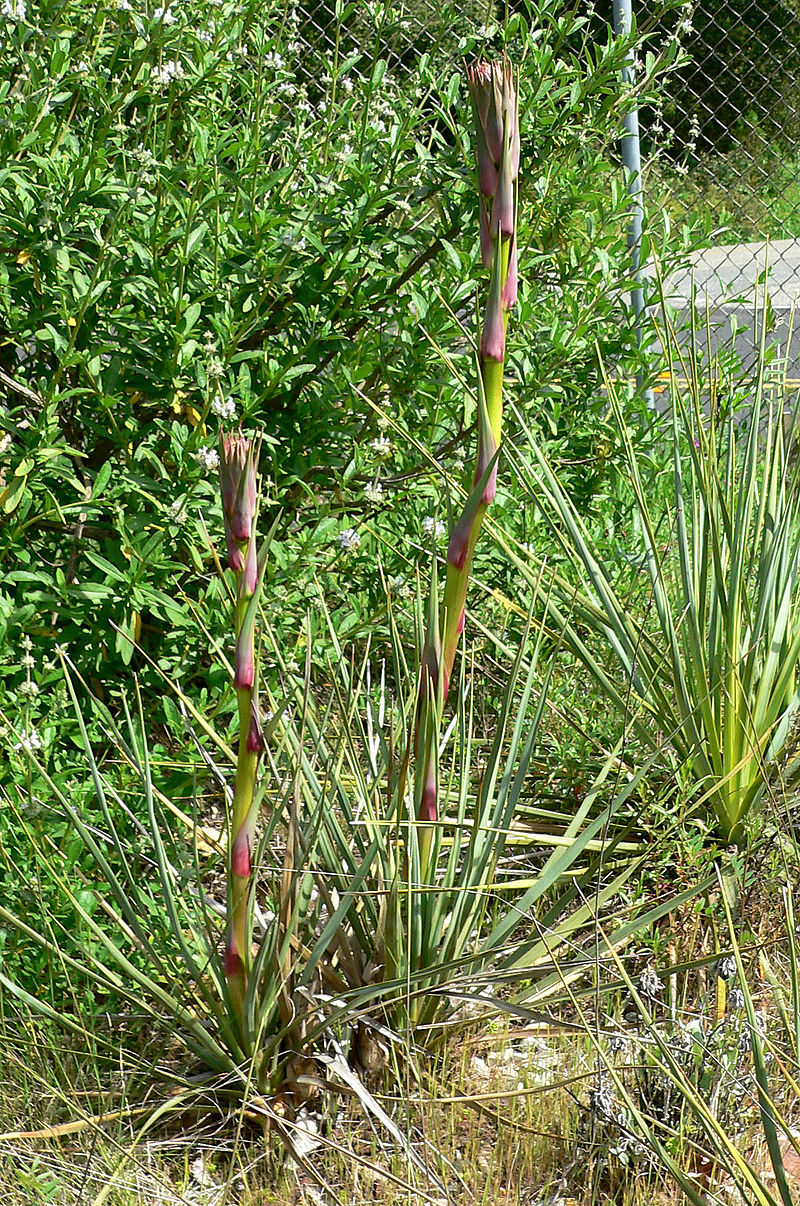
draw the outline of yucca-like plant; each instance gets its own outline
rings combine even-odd
[[[527,1007],[557,1002],[563,995],[563,982],[584,979],[594,963],[592,918],[639,868],[624,825],[613,823],[618,812],[626,810],[652,764],[647,764],[600,809],[619,751],[568,820],[556,815],[534,830],[517,820],[528,787],[549,677],[537,670],[540,635],[529,629],[511,665],[491,744],[477,764],[471,696],[461,677],[454,714],[440,738],[440,815],[431,835],[428,871],[423,879],[405,771],[408,725],[417,703],[406,654],[390,612],[394,662],[373,681],[369,649],[355,666],[341,647],[329,616],[332,691],[322,706],[308,700],[302,726],[298,721],[302,688],[297,682],[295,706],[285,716],[284,740],[303,771],[297,780],[303,814],[323,817],[315,846],[315,882],[326,914],[309,965],[327,948],[326,989],[336,1000],[328,1017],[344,1020],[361,1015],[367,1028],[387,1024],[425,1046],[457,1024],[465,998],[510,994]],[[627,916],[612,938],[622,946],[637,932],[634,920]],[[267,633],[271,658],[283,669],[281,643]],[[418,598],[418,624],[424,626],[423,603]],[[597,891],[598,862],[601,858],[604,879]],[[301,971],[297,989],[302,991],[309,978]]]
[[[61,854],[48,839],[47,828],[28,821],[20,811],[16,818],[38,878],[47,888],[43,898],[60,901],[77,932],[66,929],[62,914],[15,916],[0,901],[0,918],[19,941],[41,947],[70,982],[91,985],[98,999],[108,996],[132,1014],[148,1017],[156,1034],[166,1028],[174,1052],[152,1069],[154,1078],[181,1085],[190,1096],[193,1075],[196,1085],[216,1086],[222,1095],[242,1096],[250,1083],[264,1090],[281,1079],[291,1041],[280,1012],[281,979],[278,970],[282,950],[278,926],[257,913],[260,948],[250,967],[243,998],[230,989],[228,909],[204,888],[203,880],[225,857],[225,843],[160,791],[153,765],[142,702],[131,710],[123,696],[124,720],[120,726],[105,706],[82,689],[67,661],[64,668],[83,739],[85,756],[99,817],[60,788],[41,764],[37,768],[49,792],[43,815],[56,823],[69,822],[73,842],[81,843],[80,872],[66,872]],[[59,1005],[31,995],[0,969],[0,984],[27,1007],[77,1034],[92,1030],[93,1020],[81,1018],[74,1006],[82,989]],[[230,751],[182,692],[175,690],[188,719],[212,744],[211,764],[226,766]],[[89,725],[100,725],[117,770],[113,777],[97,758]],[[287,804],[280,796],[271,811],[264,839],[269,841]],[[180,1047],[192,1057],[188,1069],[176,1056]],[[123,1050],[134,1037],[123,1030],[118,1037]]]
[[[77,681],[75,669],[65,657],[64,672],[83,738],[84,751],[102,821],[101,828],[38,766],[51,794],[48,814],[68,822],[83,851],[81,864],[92,868],[91,880],[74,882],[63,871],[45,833],[18,816],[37,875],[77,918],[85,940],[74,955],[58,950],[63,924],[52,918],[15,917],[0,903],[0,916],[24,942],[36,943],[74,979],[89,982],[100,995],[109,994],[158,1026],[167,1025],[174,1043],[189,1051],[202,1067],[194,1082],[238,1097],[279,1087],[305,1096],[297,1078],[309,1069],[303,1058],[307,1011],[292,996],[299,951],[307,953],[320,911],[310,901],[312,882],[308,858],[321,817],[298,818],[291,786],[271,789],[269,810],[262,809],[267,787],[257,777],[262,760],[268,761],[275,783],[290,783],[278,730],[268,750],[260,713],[256,617],[270,537],[256,554],[258,444],[240,433],[223,435],[220,444],[220,477],[228,563],[234,577],[232,608],[235,651],[232,670],[238,708],[238,738],[236,755],[175,683],[165,684],[182,707],[189,732],[201,733],[214,751],[204,755],[226,794],[227,838],[222,843],[159,790],[153,767],[143,707],[130,709],[124,694],[122,724]],[[28,1007],[80,1034],[85,1024],[66,1007],[63,1011],[32,996],[0,970],[0,983]],[[112,780],[97,759],[86,708],[123,770]],[[284,871],[258,875],[262,852],[279,833],[285,853]],[[205,881],[223,860],[227,874],[226,902],[208,894]],[[178,1063],[158,1071],[191,1091],[191,1080]],[[128,777],[144,814],[126,803],[119,782]],[[256,880],[272,906],[268,917],[255,901]],[[229,792],[218,763],[226,768],[232,762],[235,768],[233,792]],[[305,984],[318,978],[304,962]],[[257,819],[263,814],[263,833],[257,833]]]
[[[645,572],[651,598],[636,610],[619,594],[614,575],[529,427],[527,449],[513,454],[518,481],[549,522],[554,538],[578,574],[579,586],[558,578],[545,603],[552,623],[613,704],[651,748],[673,749],[677,768],[696,803],[708,809],[724,842],[742,841],[745,818],[767,789],[772,764],[782,749],[798,700],[797,664],[800,657],[800,519],[797,484],[788,454],[782,385],[769,390],[764,346],[752,376],[752,392],[738,409],[720,392],[721,372],[713,362],[704,373],[699,360],[696,328],[687,360],[673,336],[668,346],[670,415],[664,433],[664,455],[671,469],[671,499],[666,514],[656,513],[613,382],[606,382],[623,464],[633,492],[632,520],[641,547],[632,550]],[[616,678],[585,638],[587,629],[608,643],[621,673]],[[639,614],[653,614],[649,625]]]

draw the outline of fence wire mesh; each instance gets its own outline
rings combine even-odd
[[[796,147],[800,133],[800,0],[703,0],[679,8],[669,0],[654,5],[641,0],[633,6],[639,29],[656,46],[660,38],[679,36],[685,57],[664,82],[662,103],[642,111],[640,123],[646,167],[646,201],[652,212],[666,209],[676,224],[701,218],[715,247],[738,247],[728,258],[734,266],[763,255],[760,248],[741,246],[771,241],[770,261],[780,282],[795,279],[800,290],[800,182]],[[450,69],[457,67],[463,35],[481,33],[489,44],[511,10],[523,12],[536,29],[536,5],[528,0],[358,0],[348,5],[336,0],[301,0],[286,11],[302,53],[300,75],[312,102],[326,65],[349,63],[349,71],[366,75],[377,58],[399,76],[412,72],[424,53]],[[598,38],[605,38],[612,23],[611,0],[579,0]]]
[[[722,284],[734,285],[743,272],[752,275],[765,260],[767,239],[772,283],[788,300],[800,291],[800,186],[796,148],[800,125],[800,7],[790,0],[723,0],[717,5],[706,0],[685,9],[677,27],[686,58],[665,82],[662,102],[655,110],[643,114],[642,132],[649,163],[647,190],[650,207],[664,207],[676,221],[703,219],[714,251],[703,258]]]

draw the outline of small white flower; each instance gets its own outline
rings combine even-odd
[[[443,521],[435,519],[435,516],[425,516],[422,521],[422,529],[424,534],[429,535],[434,534],[438,540],[445,534],[445,525]]]
[[[216,398],[212,401],[211,408],[212,412],[220,418],[224,420],[233,420],[236,416],[236,404],[233,398],[224,399],[220,398]]]
[[[413,588],[406,580],[403,575],[399,574],[391,578],[388,585],[391,593],[401,598],[410,598],[413,594]]]
[[[37,697],[39,694],[39,685],[30,679],[18,687],[18,694],[23,697],[32,699]]]
[[[284,60],[280,54],[276,52],[270,52],[265,55],[264,61],[264,65],[275,70],[280,70],[284,65]]]
[[[392,447],[390,439],[386,436],[378,436],[370,442],[370,447],[378,458],[383,459],[388,458],[391,453]]]
[[[194,454],[194,458],[207,472],[218,468],[219,464],[219,456],[218,452],[215,448],[207,447],[200,447]]]
[[[25,22],[26,18],[26,7],[25,0],[3,0],[2,8],[0,6],[0,14],[5,17],[10,21]]]
[[[36,663],[34,656],[29,652],[25,652],[20,661],[21,667],[27,669],[33,669]]]
[[[208,46],[212,44],[214,34],[208,30],[200,30],[197,34],[198,39],[205,45]]]
[[[378,482],[372,485],[368,485],[364,490],[364,497],[367,502],[373,504],[377,504],[383,501],[384,493],[382,484]]]
[[[33,647],[33,643],[29,635],[25,634],[22,638],[20,643],[22,649],[26,652],[30,652]]]
[[[159,67],[153,67],[151,74],[156,83],[166,86],[174,80],[185,78],[185,70],[180,61],[174,60],[170,60]]]
[[[8,449],[12,442],[12,437],[7,433],[0,437],[0,456],[2,456]]]
[[[349,528],[341,531],[337,537],[337,543],[340,549],[348,554],[357,551],[361,543],[361,536],[355,529]]]
[[[188,516],[185,506],[182,500],[176,500],[170,505],[168,516],[169,521],[179,526],[183,526],[187,522]]]
[[[177,18],[170,7],[159,6],[154,10],[153,19],[156,21],[161,21],[164,25],[169,26],[177,23]]]
[[[344,92],[349,95],[353,92],[354,86],[353,82],[350,78],[344,77],[339,80],[339,85]]]
[[[116,6],[117,10],[122,11],[132,11],[132,5],[129,0],[116,0]]]
[[[287,80],[278,85],[277,92],[279,96],[291,98],[297,95],[297,86],[292,82]]]
[[[644,970],[639,977],[637,985],[639,993],[643,996],[649,998],[656,998],[664,988],[664,984],[652,967],[648,966]]]
[[[215,356],[211,356],[208,363],[207,371],[209,378],[218,379],[224,375],[224,367],[220,360]]]
[[[41,750],[42,746],[41,739],[34,729],[29,730],[23,729],[20,734],[20,740],[13,748],[18,751],[24,751],[30,753],[36,750]]]

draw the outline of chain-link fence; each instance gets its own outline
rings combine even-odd
[[[659,50],[676,37],[683,53],[661,81],[659,101],[641,105],[639,116],[642,155],[645,219],[668,214],[674,227],[692,226],[694,246],[702,245],[685,271],[669,279],[668,292],[678,308],[688,306],[694,290],[714,310],[714,344],[733,340],[744,360],[752,359],[756,343],[753,305],[759,298],[756,283],[767,268],[772,320],[771,338],[781,344],[790,378],[800,377],[800,323],[792,324],[792,309],[800,294],[800,35],[800,0],[632,0],[633,12],[645,49]],[[423,58],[445,72],[457,70],[465,53],[496,52],[502,44],[502,27],[514,13],[524,16],[533,35],[543,20],[553,21],[554,9],[541,10],[528,0],[289,0],[286,19],[301,50],[306,104],[318,104],[326,89],[326,75],[361,76],[379,93],[382,78],[373,72],[380,61],[400,87],[407,87]],[[614,24],[614,0],[578,0],[591,38],[603,44]],[[564,0],[564,13],[573,8]]]
[[[642,110],[640,125],[647,172],[647,200],[652,208],[666,207],[676,221],[704,219],[715,245],[729,245],[771,241],[773,264],[785,260],[800,283],[800,259],[794,265],[794,241],[800,239],[800,53],[800,0],[701,0],[678,8],[668,0],[655,5],[641,1],[633,7],[641,31],[654,42],[677,33],[686,57],[665,80],[661,104]],[[378,0],[301,0],[286,11],[303,50],[310,89],[327,63],[350,61],[351,70],[366,70],[380,57],[394,73],[412,72],[424,54],[456,68],[465,34],[481,32],[490,39],[492,26],[499,27],[510,11],[519,10],[536,23],[535,6],[525,0],[509,3],[481,0]],[[587,0],[584,7],[600,38],[611,23],[611,0]]]
[[[774,311],[786,314],[800,295],[800,184],[798,142],[800,131],[800,9],[795,0],[704,0],[686,7],[677,26],[686,58],[665,83],[663,101],[655,111],[643,114],[643,143],[650,162],[646,185],[650,207],[664,207],[676,223],[704,221],[709,248],[694,257],[693,280],[700,293],[715,302],[742,295],[752,303],[756,278],[768,266],[770,300]],[[677,286],[688,292],[688,273]]]
[[[483,30],[490,33],[496,17],[492,0],[404,0],[299,0],[289,5],[286,19],[299,45],[307,54],[303,71],[310,89],[317,86],[326,69],[334,66],[340,71],[345,64],[350,73],[356,72],[368,77],[373,64],[381,59],[388,69],[399,76],[413,71],[424,55],[432,56],[436,63],[458,66],[459,46],[466,33]]]
[[[800,18],[786,0],[724,0],[717,6],[705,1],[688,9],[677,27],[687,58],[665,83],[663,104],[643,125],[650,150],[659,154],[654,180],[676,215],[706,216],[712,226],[723,227],[724,242],[795,238],[800,235],[800,186],[798,182],[796,145],[800,126]]]
[[[709,341],[713,347],[732,345],[746,363],[754,360],[763,322],[780,354],[773,367],[791,384],[800,376],[800,334],[794,321],[794,307],[800,297],[800,154],[800,7],[795,0],[698,0],[682,8],[672,29],[679,38],[684,56],[663,83],[660,103],[640,114],[645,163],[645,204],[652,216],[663,209],[676,224],[704,228],[703,248],[695,253],[685,271],[668,281],[672,302],[687,305],[695,291],[699,304],[710,307]],[[664,28],[650,6],[651,29],[656,42]],[[640,7],[640,26],[648,19]]]

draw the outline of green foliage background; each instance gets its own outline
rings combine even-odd
[[[41,8],[36,23],[9,23],[3,45],[0,304],[4,329],[0,364],[34,395],[5,387],[2,544],[4,632],[11,647],[29,630],[47,654],[56,640],[70,644],[87,672],[108,679],[132,658],[126,636],[143,633],[143,647],[182,672],[198,672],[198,650],[209,648],[182,594],[214,620],[217,595],[205,525],[214,544],[219,530],[214,479],[196,460],[216,439],[218,406],[231,399],[243,424],[263,430],[271,500],[284,509],[274,586],[292,585],[307,602],[315,587],[298,581],[299,560],[336,585],[336,531],[353,524],[363,531],[361,559],[348,570],[348,609],[357,608],[353,568],[368,611],[376,605],[374,552],[382,550],[387,575],[401,572],[420,535],[420,520],[435,509],[443,469],[456,472],[469,451],[472,314],[477,276],[476,202],[458,57],[478,45],[471,34],[411,62],[332,56],[318,78],[306,75],[301,18],[284,5],[184,5],[166,22],[129,7],[98,7],[90,21],[82,4]],[[602,45],[567,51],[582,24],[545,7],[535,28],[519,22],[507,36],[522,65],[525,178],[520,239],[524,281],[511,369],[520,395],[554,437],[590,442],[597,427],[596,342],[623,371],[636,363],[625,315],[625,189],[609,158],[620,116],[615,51]],[[364,502],[363,487],[379,480],[385,489],[379,510]],[[393,446],[383,461],[370,446],[384,432]],[[436,451],[438,466],[425,465],[415,440]],[[180,65],[180,77],[158,83],[170,63]]]

